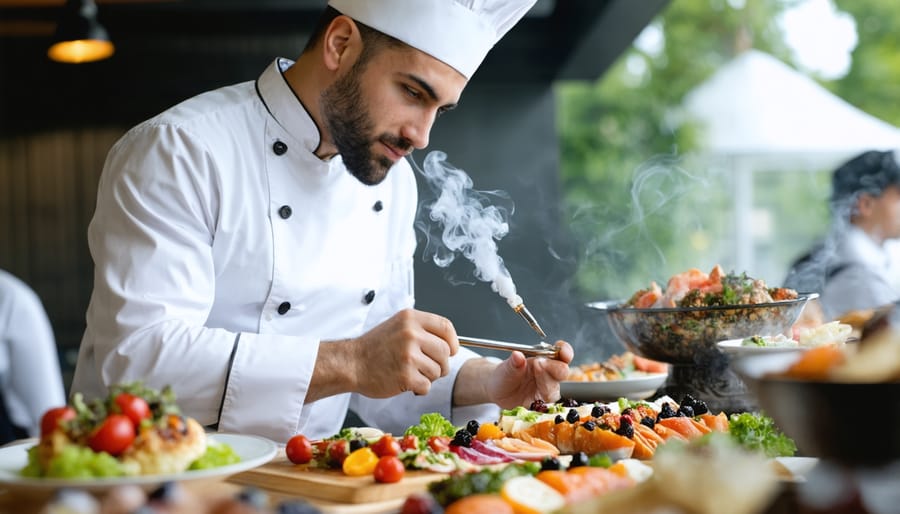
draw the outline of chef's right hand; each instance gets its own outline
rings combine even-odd
[[[362,336],[354,340],[357,371],[356,392],[374,398],[386,398],[408,391],[421,395],[427,394],[433,381],[448,374],[450,370],[449,358],[458,352],[458,344],[455,329],[447,318],[431,313],[407,308],[397,313]]]

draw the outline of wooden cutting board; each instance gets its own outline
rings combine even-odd
[[[338,470],[311,468],[306,465],[296,465],[289,462],[282,450],[273,460],[262,466],[235,475],[229,478],[230,482],[258,487],[264,489],[302,497],[319,499],[334,502],[351,504],[381,502],[404,498],[413,493],[426,491],[429,483],[446,478],[446,474],[424,471],[407,471],[399,482],[389,484],[377,483],[372,476],[351,477]]]

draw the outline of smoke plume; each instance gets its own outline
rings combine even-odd
[[[504,191],[479,191],[472,189],[473,183],[470,177],[463,171],[446,162],[446,153],[432,150],[425,158],[422,169],[418,170],[436,197],[433,202],[423,202],[421,208],[433,223],[427,223],[420,215],[416,227],[428,237],[423,254],[425,259],[431,258],[438,267],[447,268],[460,254],[475,265],[474,276],[480,280],[490,283],[493,290],[498,293],[514,308],[523,302],[516,292],[516,287],[498,252],[497,242],[507,234],[509,229],[507,221],[514,208],[509,197]],[[495,205],[496,201],[509,206]]]

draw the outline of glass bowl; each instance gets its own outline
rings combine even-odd
[[[720,341],[760,335],[790,334],[790,330],[809,300],[817,297],[817,293],[799,294],[797,299],[769,303],[697,307],[653,308],[638,308],[624,307],[621,302],[597,302],[586,304],[589,308],[606,311],[608,323],[616,337],[631,351],[643,357],[674,364],[701,365],[722,354],[716,345]]]

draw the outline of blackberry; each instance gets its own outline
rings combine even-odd
[[[465,429],[461,429],[456,432],[451,444],[458,446],[465,447],[471,447],[472,439],[472,434]]]
[[[630,419],[631,418],[623,417],[621,419],[619,428],[615,432],[616,434],[630,438],[634,438],[634,428]]]
[[[361,448],[367,446],[367,442],[363,439],[353,439],[349,441],[349,452],[351,453],[356,450]]]
[[[554,419],[554,423],[557,424],[563,423],[566,420],[561,416],[563,415],[556,415],[556,417]]]
[[[662,406],[660,412],[657,417],[657,421],[661,419],[671,418],[672,417],[676,417],[675,411],[673,411],[671,406],[669,402],[665,402]]]
[[[466,427],[466,431],[473,436],[477,435],[480,426],[477,420],[471,420],[467,423]]]
[[[611,411],[607,406],[603,405],[595,405],[591,411],[591,417],[600,417],[605,414]]]
[[[650,428],[654,428],[655,424],[655,420],[652,417],[646,416],[641,419],[640,423]]]
[[[542,399],[538,399],[533,401],[531,405],[529,406],[529,410],[544,413],[548,412],[548,406]]]
[[[580,417],[576,409],[572,408],[568,412],[566,416],[566,420],[570,423],[576,423],[580,418]]]
[[[690,417],[694,417],[694,411],[692,407],[687,405],[682,405],[677,412],[677,416]]]
[[[689,394],[685,394],[681,402],[681,407],[688,406],[692,408],[695,416],[709,412],[708,406],[703,401],[696,399]]]
[[[560,400],[560,404],[565,407],[576,407],[580,406],[580,403],[576,400],[572,398],[565,398]]]

